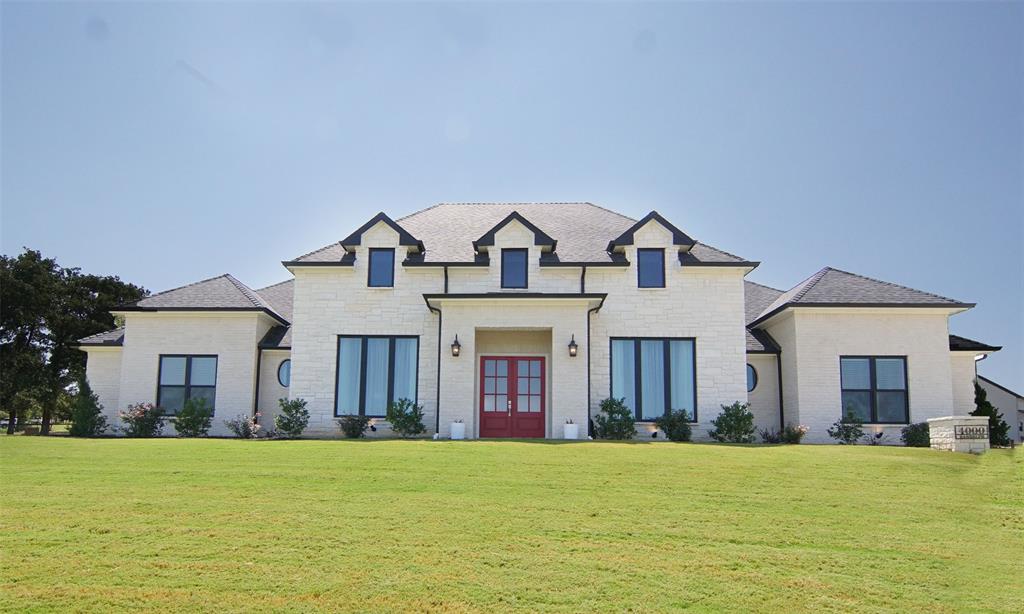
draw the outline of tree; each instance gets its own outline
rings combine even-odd
[[[122,281],[117,277],[84,274],[77,268],[62,268],[54,259],[42,257],[39,251],[27,249],[17,257],[0,256],[0,408],[8,411],[12,419],[7,432],[13,432],[17,411],[12,403],[15,396],[29,391],[40,407],[42,419],[41,434],[49,434],[51,422],[71,384],[84,378],[86,356],[75,347],[78,339],[113,328],[116,322],[109,311],[118,305],[139,300],[149,294],[145,289]]]
[[[307,402],[300,398],[289,400],[282,397],[279,401],[280,412],[275,418],[275,425],[278,435],[284,438],[289,438],[294,439],[299,437],[308,425],[310,417],[309,412],[306,408]]]
[[[102,434],[106,429],[107,424],[106,419],[102,414],[103,406],[99,403],[98,398],[93,392],[87,381],[83,378],[79,385],[78,393],[74,398],[74,402],[71,413],[71,426],[69,430],[69,435],[75,437],[94,437]]]
[[[386,409],[386,417],[391,426],[393,432],[404,438],[412,437],[424,433],[426,429],[423,421],[424,414],[423,407],[406,398],[402,398],[389,404]]]
[[[1009,425],[1004,421],[1001,412],[987,400],[987,391],[975,381],[974,385],[976,410],[970,413],[974,416],[987,416],[989,421],[989,429],[990,445],[995,446],[1010,446],[1009,433]]]

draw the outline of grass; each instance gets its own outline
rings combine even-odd
[[[4,475],[0,529],[0,608],[12,611],[123,611],[141,608],[164,611],[651,611],[687,608],[697,610],[1024,611],[1024,453],[1000,450],[978,457],[918,449],[879,447],[797,446],[776,447],[660,444],[378,441],[87,440],[0,437]]]

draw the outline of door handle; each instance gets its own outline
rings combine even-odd
[[[508,415],[511,415],[512,406],[512,402],[511,399],[508,399],[507,402]]]

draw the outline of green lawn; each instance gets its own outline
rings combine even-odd
[[[0,521],[0,608],[13,611],[150,609],[163,611],[346,610],[371,611],[649,611],[689,607],[696,610],[1024,611],[1024,454],[998,450],[980,457],[905,448],[816,446],[758,447],[659,444],[385,441],[87,440],[5,436],[0,439],[3,485]]]

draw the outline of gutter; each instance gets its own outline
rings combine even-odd
[[[588,436],[592,436],[591,403],[591,397],[592,393],[591,386],[591,315],[598,312],[602,308],[607,296],[606,294],[597,306],[588,310],[587,315],[586,330],[587,352],[587,397],[586,402],[588,418]]]

